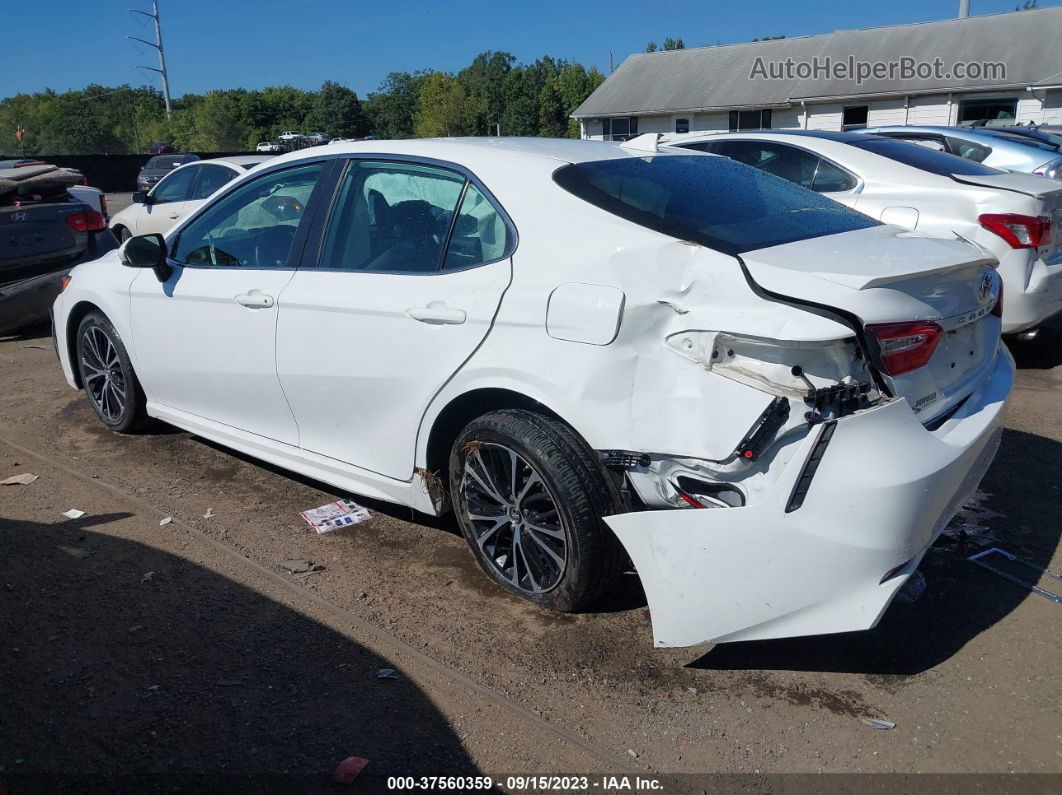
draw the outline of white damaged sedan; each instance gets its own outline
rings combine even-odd
[[[244,453],[341,488],[433,514],[453,510],[475,557],[500,587],[543,606],[567,612],[588,607],[632,560],[647,594],[657,646],[669,646],[838,632],[872,628],[996,454],[1014,370],[1000,339],[1001,283],[989,254],[963,239],[937,238],[884,225],[798,186],[720,156],[661,149],[642,138],[624,145],[537,139],[371,141],[330,145],[285,155],[234,181],[166,235],[137,236],[107,257],[75,268],[53,311],[62,370],[109,428],[128,433],[152,416]]]

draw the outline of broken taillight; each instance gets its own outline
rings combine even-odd
[[[1040,217],[1009,213],[1002,214],[982,214],[977,218],[980,225],[1005,240],[1013,249],[1035,249],[1050,242],[1051,238],[1052,224],[1050,217]]]
[[[898,376],[917,369],[927,364],[931,358],[942,334],[942,328],[934,322],[915,321],[899,323],[873,324],[866,327],[867,331],[875,338],[879,346],[882,369],[891,376]]]

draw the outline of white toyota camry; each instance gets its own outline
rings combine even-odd
[[[1062,187],[1057,180],[1032,174],[1010,173],[950,154],[885,137],[852,132],[808,131],[764,131],[747,133],[668,135],[664,140],[681,147],[722,154],[818,192],[882,221],[935,234],[960,234],[985,247],[998,260],[1007,298],[1003,313],[1003,333],[1034,332],[1047,319],[1062,310]]]
[[[984,250],[960,238],[936,238],[880,223],[808,190],[726,158],[674,149],[657,151],[654,137],[624,144],[532,139],[373,141],[333,145],[287,154],[229,184],[165,236],[138,236],[104,258],[77,267],[53,311],[62,370],[109,428],[127,433],[152,416],[255,457],[345,489],[436,514],[452,509],[475,557],[499,586],[545,607],[571,612],[592,604],[632,559],[645,588],[658,646],[860,630],[874,625],[994,458],[1014,363],[1000,342],[1000,279]]]

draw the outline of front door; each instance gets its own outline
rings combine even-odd
[[[152,271],[141,272],[131,287],[131,310],[136,369],[150,401],[206,419],[292,445],[298,445],[298,430],[277,378],[275,354],[278,297],[295,272],[288,253],[322,168],[321,164],[308,164],[262,175],[214,201],[169,240],[173,274],[161,285]]]
[[[192,188],[200,168],[197,164],[173,170],[150,191],[148,202],[140,206],[133,233],[138,235],[155,233],[164,234],[183,218]]]
[[[322,235],[318,267],[300,269],[281,295],[276,361],[281,381],[300,428],[302,448],[401,480],[412,476],[418,427],[430,400],[485,338],[511,274],[512,230],[492,199],[459,171],[434,165],[351,159],[343,174]]]

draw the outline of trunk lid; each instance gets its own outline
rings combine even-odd
[[[867,338],[872,352],[878,346],[869,325],[920,322],[935,323],[941,330],[927,364],[899,375],[882,374],[891,392],[906,398],[923,422],[929,422],[959,404],[991,369],[998,343],[1001,322],[992,313],[1002,281],[994,271],[995,260],[979,247],[960,239],[936,238],[890,226],[875,227],[806,240],[746,253],[741,257],[751,279],[772,298],[807,306],[814,311],[838,311]]]
[[[78,202],[64,202],[0,207],[0,280],[5,281],[19,276],[24,268],[50,261],[75,256],[86,248],[89,236],[84,232],[75,232],[67,222],[67,216],[85,211],[86,206]]]
[[[1034,200],[1034,216],[1049,218],[1051,228],[1050,238],[1037,249],[1038,256],[1046,262],[1053,264],[1062,260],[1062,182],[1038,175],[1019,173],[1005,173],[987,176],[971,175],[953,175],[952,179],[960,183],[987,188],[1010,191],[1030,197]]]

